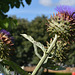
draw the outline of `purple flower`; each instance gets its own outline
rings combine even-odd
[[[64,13],[68,15],[71,17],[72,16],[73,18],[75,18],[75,13],[74,12],[75,12],[75,7],[69,6],[68,5],[60,5],[60,6],[58,6],[54,9],[59,12],[59,13],[64,14]],[[72,16],[72,14],[74,15]],[[74,14],[73,13],[74,13]]]
[[[3,28],[0,32],[0,39],[4,41],[3,42],[7,44],[14,45],[13,42],[14,42],[14,38],[11,36],[10,32],[9,32],[4,29]]]
[[[2,33],[9,37],[10,36],[10,32],[8,32],[4,29],[3,28],[0,32],[1,33]]]

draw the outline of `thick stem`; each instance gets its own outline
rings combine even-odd
[[[41,67],[37,74],[38,75],[42,75],[43,71],[44,71],[44,67]]]
[[[55,35],[55,37],[53,41],[50,46],[41,59],[34,70],[32,74],[32,75],[36,75],[41,66],[44,62],[50,53],[52,49],[54,44],[56,43],[57,39],[57,35]]]

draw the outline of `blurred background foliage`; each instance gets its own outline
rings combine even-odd
[[[24,33],[32,36],[36,41],[40,41],[42,43],[46,46],[46,40],[49,40],[48,34],[46,30],[46,25],[45,25],[47,22],[46,18],[48,17],[45,17],[43,14],[42,17],[39,17],[39,16],[34,19],[33,21],[29,22],[25,19],[17,19],[15,15],[15,17],[17,20],[17,22],[18,26],[13,28],[14,29],[9,29],[10,33],[11,32],[15,39],[15,51],[16,55],[17,59],[16,57],[16,62],[18,62],[18,64],[22,66],[22,65],[26,65],[26,66],[30,63],[35,65],[36,64],[38,63],[39,59],[35,54],[34,51],[33,45],[27,40],[26,40],[21,36],[20,35],[20,34],[24,34]],[[42,54],[42,53],[40,49],[38,49],[39,53],[41,52],[41,56]],[[14,17],[13,15],[12,17]]]

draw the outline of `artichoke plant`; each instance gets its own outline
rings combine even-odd
[[[13,49],[14,43],[14,39],[11,35],[10,32],[9,32],[4,29],[0,30],[0,72],[4,73],[2,74],[5,75],[11,75],[10,72],[12,69],[14,71],[14,75],[15,75],[15,70],[17,74],[18,73],[21,75],[27,75],[29,74],[22,69],[21,68],[21,67],[17,65],[17,64],[12,61],[13,60],[13,56],[12,58],[14,51],[14,47]]]
[[[57,62],[59,61],[64,63],[64,61],[68,61],[68,59],[71,49],[72,44],[74,44],[75,42],[75,8],[70,6],[62,5],[63,6],[59,6],[54,9],[58,12],[55,14],[54,13],[52,17],[52,14],[50,18],[48,21],[47,28],[48,26],[47,31],[51,33],[49,35],[53,37],[55,35],[53,34],[58,34],[58,40],[56,44],[57,47],[53,49],[56,49],[55,58],[54,56],[54,61],[58,61]],[[75,48],[74,49],[75,51]]]
[[[10,53],[12,49],[13,44],[14,45],[13,41],[14,41],[13,37],[11,37],[11,34],[4,29],[3,28],[0,32],[0,59],[5,59],[9,58]]]

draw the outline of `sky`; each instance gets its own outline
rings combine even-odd
[[[52,15],[54,11],[54,13],[58,12],[55,10],[56,6],[63,5],[67,5],[75,7],[75,0],[32,0],[31,4],[29,5],[26,4],[25,0],[23,0],[25,7],[20,6],[20,8],[19,9],[14,7],[14,8],[9,10],[6,14],[9,16],[16,15],[17,18],[23,18],[29,20],[27,21],[31,21],[34,20],[37,16],[41,16],[44,15],[48,17],[49,19],[50,15]]]

